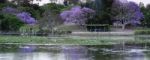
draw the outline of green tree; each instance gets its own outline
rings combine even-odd
[[[21,11],[29,12],[32,16],[33,17],[37,19],[38,20],[42,17],[43,9],[42,11],[41,7],[35,4],[31,4],[27,6],[18,6],[17,9]]]
[[[45,11],[49,10],[53,12],[54,13],[58,14],[66,8],[64,5],[62,5],[54,3],[51,3],[47,4],[43,6],[42,7],[43,10]]]
[[[7,32],[10,31],[18,31],[20,27],[24,25],[15,15],[7,14],[0,14],[0,30],[3,31]]]
[[[31,4],[32,4],[33,0],[11,0],[12,2],[17,4],[18,5],[27,6]]]
[[[61,12],[61,10],[62,12],[65,7],[64,5],[61,5],[53,3],[48,3],[50,4],[47,4],[43,6],[42,7],[43,11],[44,11],[42,15],[42,17],[39,22],[40,28],[42,30],[44,28],[54,29],[52,28],[58,25],[61,24],[62,20],[60,19],[59,15]]]
[[[94,0],[96,1],[91,1],[86,3],[84,6],[87,7],[91,8],[96,11],[95,19],[94,17],[93,20],[90,21],[91,24],[112,24],[111,18],[110,15],[112,13],[110,13],[112,5],[112,4],[114,0]]]
[[[146,27],[150,27],[150,4],[148,5],[145,7],[146,6],[141,7],[141,11],[143,12],[144,16],[144,18],[142,22],[142,25]]]
[[[6,3],[8,1],[6,0],[0,0],[0,3]]]
[[[15,4],[8,2],[4,3],[0,3],[0,10],[5,7],[9,6],[10,7],[17,7]]]

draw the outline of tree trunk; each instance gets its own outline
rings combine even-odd
[[[125,25],[122,25],[122,30],[126,29],[125,28]]]

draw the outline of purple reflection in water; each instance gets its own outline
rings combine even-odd
[[[27,46],[20,46],[20,51],[24,53],[27,53],[34,52],[34,51],[36,48],[36,46],[31,46],[33,45],[29,46],[31,45]]]
[[[86,57],[87,55],[87,49],[85,47],[77,46],[66,46],[64,47],[63,48],[62,52],[65,56],[66,60],[87,60],[84,58],[88,58]]]

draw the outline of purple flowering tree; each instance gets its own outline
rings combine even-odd
[[[30,16],[32,15],[26,12],[21,12],[23,13],[18,13],[17,16],[20,20],[26,24],[33,25],[37,23],[37,21],[32,17]]]
[[[112,19],[116,21],[113,23],[122,25],[122,29],[125,29],[125,27],[127,24],[138,25],[136,24],[141,24],[141,21],[143,17],[144,17],[142,12],[141,12],[139,7],[136,3],[132,2],[124,3],[118,2],[114,2],[112,9],[112,14],[113,12]]]
[[[63,11],[60,15],[64,22],[64,24],[73,24],[80,25],[84,25],[88,19],[92,18],[95,12],[94,10],[84,7],[82,8],[79,6],[74,6],[76,7],[72,7],[71,10]]]
[[[2,10],[3,13],[6,13],[16,15],[20,20],[26,24],[33,25],[37,22],[36,21],[32,16],[31,18],[31,14],[27,12],[23,12],[19,13],[21,12],[17,9],[10,7],[4,7]]]
[[[5,13],[14,14],[12,15],[19,13],[19,10],[15,8],[9,7],[4,7],[2,10],[3,13]]]

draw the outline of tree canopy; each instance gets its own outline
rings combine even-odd
[[[65,24],[72,24],[83,25],[87,23],[85,22],[89,19],[93,18],[93,14],[95,13],[94,10],[93,10],[89,8],[83,7],[82,9],[80,6],[76,6],[72,8],[70,9],[72,10],[65,11],[60,14],[61,18],[63,19]]]
[[[141,24],[141,20],[144,18],[143,14],[140,9],[140,8],[136,3],[132,2],[124,3],[118,2],[114,2],[112,9],[112,20],[116,21],[113,23],[122,24],[123,25],[123,29],[125,25],[130,24],[134,25]]]

